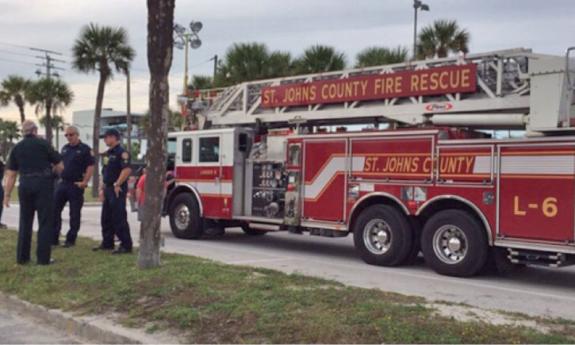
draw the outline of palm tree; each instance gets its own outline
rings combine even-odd
[[[225,63],[219,68],[219,73],[223,79],[223,83],[227,85],[241,83],[241,82],[267,78],[268,70],[269,50],[265,44],[251,43],[236,43],[228,50],[224,59]]]
[[[406,61],[408,55],[408,51],[405,47],[401,47],[401,46],[394,49],[383,47],[373,47],[367,48],[363,50],[357,55],[356,60],[356,68],[384,65],[389,64],[400,63]]]
[[[287,76],[293,74],[293,62],[290,54],[285,52],[275,51],[271,52],[265,44],[255,43],[237,43],[228,49],[225,57],[219,64],[213,86],[218,87],[227,86],[247,81]]]
[[[46,128],[51,127],[54,131],[55,129],[56,144],[56,148],[59,149],[59,132],[64,130],[65,122],[62,116],[57,115],[53,115],[50,120],[49,124],[48,119],[46,116],[40,118],[39,123]]]
[[[432,24],[423,28],[419,34],[417,50],[418,54],[418,58],[447,57],[449,53],[455,53],[462,52],[467,53],[469,50],[470,33],[465,29],[461,29],[455,20],[437,20]]]
[[[0,95],[0,105],[7,106],[11,101],[17,106],[19,110],[21,123],[25,121],[25,104],[27,100],[27,90],[30,84],[30,81],[24,78],[15,75],[11,75],[4,79],[1,84]]]
[[[4,160],[6,159],[10,150],[14,144],[14,140],[20,139],[20,131],[17,122],[13,121],[9,121],[0,119],[0,153]]]
[[[135,52],[128,44],[128,36],[126,30],[120,27],[116,28],[105,26],[102,27],[96,24],[91,23],[82,29],[79,37],[75,42],[73,48],[73,66],[76,70],[86,73],[99,72],[99,79],[94,116],[93,141],[93,151],[99,153],[100,129],[100,124],[105,85],[112,78],[114,70],[119,73],[126,73],[129,69],[130,63],[134,60]],[[97,196],[99,184],[99,169],[95,169],[93,176],[93,196]],[[96,154],[96,165],[98,162],[99,158]]]
[[[193,90],[200,90],[213,88],[213,78],[208,76],[196,75],[195,74],[192,78],[192,83],[188,86]]]
[[[43,78],[35,82],[32,82],[28,91],[28,98],[30,103],[36,107],[36,114],[45,113],[44,123],[48,124],[53,124],[52,114],[60,111],[72,103],[74,95],[67,84],[57,79]],[[46,139],[52,144],[52,130],[54,128],[50,125],[45,127],[46,129]]]
[[[335,48],[321,45],[316,45],[311,47],[310,47],[304,51],[303,55],[294,62],[295,66],[295,70],[297,74],[319,73],[340,70],[344,69],[346,66],[346,60],[344,54],[335,50]]]
[[[150,90],[149,94],[150,116],[150,127],[148,131],[149,147],[147,155],[149,160],[145,188],[144,218],[140,228],[141,238],[138,262],[139,268],[152,268],[160,265],[160,245],[161,239],[160,230],[166,168],[166,162],[168,157],[166,145],[167,139],[167,122],[169,114],[169,90],[168,77],[172,63],[174,12],[175,0],[147,0],[148,14],[148,25],[147,58],[150,71]]]
[[[275,51],[271,53],[268,59],[268,69],[266,73],[266,77],[270,78],[274,78],[288,76],[293,74],[293,70],[294,66],[292,57],[290,53],[286,52]]]

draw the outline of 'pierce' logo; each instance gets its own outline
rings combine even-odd
[[[426,104],[425,109],[428,111],[448,111],[452,109],[453,108],[453,104],[449,103],[432,103],[427,105]]]

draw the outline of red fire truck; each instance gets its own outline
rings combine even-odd
[[[574,73],[568,52],[566,57],[536,54],[525,48],[488,53],[243,83],[220,91],[199,116],[201,130],[175,133],[171,138],[176,144],[176,186],[166,198],[172,232],[179,238],[198,239],[207,227],[241,227],[249,236],[280,230],[329,237],[353,236],[356,249],[367,264],[387,266],[407,265],[421,252],[427,264],[438,273],[455,276],[470,276],[479,273],[493,255],[516,264],[532,264],[556,267],[573,264],[575,257],[575,140]],[[526,134],[520,139],[497,139],[479,130],[521,130]],[[371,124],[374,129],[353,131],[359,124]]]

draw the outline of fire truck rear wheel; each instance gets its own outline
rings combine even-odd
[[[203,234],[203,221],[200,215],[198,203],[194,196],[184,193],[185,194],[180,194],[175,197],[170,208],[170,224],[172,232],[175,237],[185,239],[199,239]]]
[[[354,241],[355,247],[359,252],[362,259],[367,263],[372,265],[387,266],[395,266],[403,264],[408,257],[413,247],[413,230],[407,219],[400,211],[393,207],[388,205],[373,205],[362,211],[354,225]]]
[[[437,213],[428,220],[424,227],[421,240],[421,246],[426,263],[437,273],[450,276],[465,277],[476,275],[482,270],[486,263],[488,255],[488,245],[483,226],[478,220],[466,211],[458,210],[445,210]]]

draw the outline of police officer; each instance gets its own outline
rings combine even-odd
[[[62,158],[64,165],[64,169],[60,176],[61,180],[56,189],[54,197],[55,213],[55,228],[53,244],[58,246],[62,222],[61,213],[66,203],[69,202],[70,222],[70,228],[67,233],[65,242],[63,247],[68,248],[74,246],[80,226],[81,211],[84,201],[84,190],[93,174],[94,168],[94,158],[90,147],[80,141],[78,128],[72,126],[65,128],[65,136],[68,140],[68,144],[64,145],[61,151]]]
[[[16,175],[20,175],[19,193],[20,213],[19,234],[17,248],[17,264],[27,264],[30,259],[33,220],[36,212],[38,212],[39,227],[38,232],[37,255],[37,262],[41,265],[47,265],[51,263],[51,245],[53,234],[53,209],[54,173],[59,173],[64,169],[60,156],[47,141],[37,137],[37,127],[33,121],[25,121],[22,125],[23,139],[12,149],[7,166],[4,205],[9,207],[11,193],[16,181]]]
[[[121,243],[119,248],[114,251],[113,254],[120,254],[131,253],[132,249],[132,241],[129,226],[127,219],[126,203],[127,189],[127,180],[131,172],[130,163],[130,154],[120,145],[120,133],[115,129],[108,129],[105,133],[105,142],[109,149],[102,156],[102,184],[100,188],[100,197],[103,201],[101,218],[102,234],[103,239],[101,245],[93,250],[114,250],[114,235],[118,237]]]

